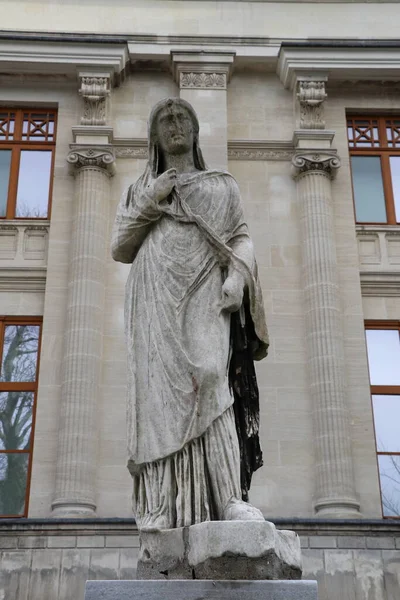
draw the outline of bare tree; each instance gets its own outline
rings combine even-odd
[[[386,455],[384,456],[390,460],[390,470],[383,470],[380,466],[380,471],[382,495],[382,502],[385,516],[400,516],[400,456],[392,455]]]
[[[3,356],[1,371],[1,382],[18,382],[35,381],[38,345],[39,327],[34,325],[8,325],[5,329]],[[34,391],[2,391],[0,395],[0,448],[6,450],[29,450],[32,421],[32,412],[34,396]],[[25,499],[26,481],[26,475],[29,455],[22,453],[0,453],[0,514],[18,514],[23,511]]]

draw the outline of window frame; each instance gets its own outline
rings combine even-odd
[[[350,158],[349,162],[350,166],[355,223],[358,225],[372,225],[383,226],[387,225],[400,226],[400,215],[398,222],[396,218],[395,204],[391,174],[390,161],[391,156],[400,156],[400,145],[396,146],[389,146],[386,128],[386,121],[400,120],[400,116],[397,118],[392,115],[372,115],[346,114],[346,130],[348,142],[348,149]],[[379,156],[382,175],[382,182],[386,212],[386,222],[366,221],[358,221],[356,211],[356,201],[354,187],[354,181],[351,156]],[[369,147],[362,147],[350,146],[351,141],[348,136],[349,122],[351,122],[354,131],[353,123],[358,120],[373,121],[377,121],[378,137],[380,141],[376,146]]]
[[[39,325],[38,348],[36,366],[36,376],[35,381],[29,382],[4,382],[0,381],[0,392],[13,391],[33,391],[32,419],[32,423],[29,446],[28,450],[0,450],[0,454],[28,454],[28,466],[27,470],[24,509],[23,514],[0,514],[0,519],[17,518],[27,518],[29,511],[29,507],[31,480],[36,419],[37,399],[39,380],[40,363],[43,316],[31,316],[27,317],[17,316],[0,316],[0,368],[1,368],[3,357],[5,327],[9,325]]]
[[[393,395],[400,396],[400,385],[370,385],[370,389],[371,407],[373,419],[373,424],[378,475],[382,516],[383,519],[395,519],[400,520],[400,515],[396,516],[388,516],[384,515],[381,480],[379,466],[379,456],[400,456],[400,452],[388,452],[378,451],[377,438],[376,433],[373,400],[373,395],[386,395],[391,396]],[[400,320],[365,320],[365,331],[370,330],[394,330],[398,332],[400,337]],[[366,341],[366,349],[367,347],[367,339]]]
[[[15,122],[13,139],[4,140],[0,138],[0,150],[11,150],[11,155],[6,210],[5,216],[0,216],[0,223],[5,220],[45,220],[49,221],[51,217],[54,171],[56,138],[57,134],[57,110],[53,108],[17,107],[8,106],[6,107],[0,107],[0,112],[15,113]],[[16,211],[19,173],[21,154],[22,150],[45,151],[51,151],[51,160],[47,216],[35,217],[17,216]],[[42,114],[48,114],[50,113],[54,115],[54,130],[51,141],[34,141],[22,139],[24,115],[25,113]]]

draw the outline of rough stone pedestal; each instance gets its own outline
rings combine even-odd
[[[301,554],[299,537],[293,531],[278,531],[272,523],[265,521],[209,521],[188,527],[168,530],[146,531],[142,529],[140,533],[140,551],[137,572],[137,579],[155,580],[160,579],[247,580],[286,580],[301,579]]]
[[[87,581],[85,600],[194,600],[200,599],[205,600],[317,600],[317,583],[312,581],[184,581],[174,580],[176,581]]]

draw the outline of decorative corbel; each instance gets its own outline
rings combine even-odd
[[[324,102],[327,97],[325,90],[325,81],[301,80],[298,83],[298,91],[297,96],[300,106],[300,129],[325,129],[324,112]]]
[[[110,95],[111,82],[109,74],[79,74],[80,84],[79,94],[83,97],[84,102],[84,112],[81,121],[81,125],[90,126],[102,126],[106,125],[107,111],[107,101]]]

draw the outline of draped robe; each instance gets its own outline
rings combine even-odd
[[[251,243],[243,215],[238,187],[233,177],[224,171],[206,170],[180,176],[174,192],[156,207],[149,193],[152,176],[148,168],[141,179],[124,193],[118,208],[112,241],[113,259],[132,264],[126,287],[125,324],[128,347],[128,401],[127,406],[128,466],[132,475],[137,475],[145,465],[178,453],[190,442],[202,436],[210,427],[233,403],[228,380],[230,353],[230,313],[220,310],[223,281],[232,266],[240,270],[245,279],[250,310],[259,344],[255,352],[259,359],[265,355],[268,343],[260,289]]]

